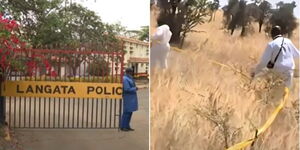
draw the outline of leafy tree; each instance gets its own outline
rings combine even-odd
[[[65,29],[63,30],[64,34],[71,42],[75,42],[84,43],[91,42],[102,41],[106,35],[105,24],[101,22],[100,18],[95,14],[95,12],[89,10],[77,4],[71,4],[71,5],[60,11],[60,17],[64,17]]]
[[[276,6],[279,10],[280,7],[284,6],[284,2],[283,1],[279,1],[281,2],[276,3]]]
[[[231,35],[236,28],[242,28],[241,36],[246,35],[246,27],[249,26],[252,21],[257,21],[259,24],[259,32],[261,32],[262,26],[265,22],[266,24],[265,32],[269,32],[273,25],[280,25],[282,28],[283,34],[287,34],[291,37],[293,29],[296,29],[297,25],[296,19],[293,14],[293,10],[296,6],[296,2],[286,3],[282,1],[276,4],[277,9],[271,9],[271,5],[268,1],[262,0],[255,0],[255,3],[246,4],[246,1],[242,0],[229,0],[228,5],[224,9],[224,16],[225,20],[224,23],[228,30],[231,30]],[[252,17],[255,20],[251,20]]]
[[[108,28],[109,27],[111,32],[116,35],[121,35],[125,33],[126,32],[126,28],[123,26],[122,26],[120,22],[118,22],[114,24],[106,24]]]
[[[65,18],[60,20],[62,21],[62,26],[60,26],[60,31],[57,35],[64,35],[59,39],[68,44],[67,47],[69,49],[84,51],[85,50],[91,50],[112,51],[116,51],[120,50],[120,44],[118,40],[115,36],[118,32],[122,30],[122,27],[118,24],[114,24],[112,25],[103,23],[100,18],[94,12],[87,9],[78,4],[74,3],[60,10],[58,13],[59,18]],[[75,76],[77,69],[83,62],[87,60],[88,56],[81,54],[74,53],[74,54],[63,56],[68,59],[67,64],[71,67],[73,76]],[[40,38],[46,39],[47,34],[45,37]]]
[[[207,0],[189,0],[185,1],[175,0],[160,0],[159,2],[160,12],[161,10],[160,15],[158,19],[158,25],[161,25],[166,24],[169,26],[172,33],[171,42],[179,44],[181,48],[182,46],[187,33],[192,32],[192,30],[196,25],[201,24],[208,20],[206,20],[206,18],[209,14],[209,1]]]
[[[138,34],[139,38],[138,39],[142,41],[149,41],[149,26],[142,26],[140,32]]]
[[[225,18],[224,25],[226,26],[228,30],[231,30],[231,34],[233,34],[234,30],[237,28],[242,28],[241,35],[241,36],[245,36],[247,33],[247,27],[249,30],[251,22],[258,22],[259,26],[259,32],[261,32],[262,25],[266,19],[268,15],[271,8],[271,4],[269,2],[262,0],[255,0],[254,2],[247,4],[245,0],[230,0],[227,6],[225,7],[224,12],[224,20]]]
[[[208,6],[209,8],[210,13],[210,17],[209,22],[215,19],[215,14],[219,7],[220,6],[219,1],[220,0],[212,0],[214,1],[210,1]]]
[[[281,1],[282,2],[277,3],[277,4],[279,7],[279,9],[274,10],[270,18],[266,28],[265,30],[268,34],[273,26],[278,25],[282,28],[282,34],[288,34],[289,38],[290,37],[292,36],[292,32],[296,29],[297,25],[297,21],[293,13],[294,8],[296,8],[296,4],[294,1],[290,3],[285,3]]]
[[[127,30],[125,34],[131,38],[135,38],[140,40],[143,41],[148,41],[149,39],[149,26],[143,26],[142,25],[141,30]]]
[[[66,48],[76,50],[90,50],[113,51],[121,50],[120,45],[120,41],[114,36],[125,30],[120,24],[109,24],[103,23],[101,19],[95,13],[80,5],[75,3],[64,5],[64,0],[35,0],[34,2],[26,0],[10,1],[12,0],[4,0],[0,2],[2,10],[3,10],[18,21],[22,25],[21,30],[24,36],[33,47],[40,47],[46,45],[52,45],[51,47],[62,49]],[[68,64],[72,69],[73,75],[75,75],[77,69],[82,62],[86,61],[87,56],[73,53],[75,54],[63,56],[68,60]]]
[[[26,47],[26,43],[21,40],[20,41],[19,35],[20,37],[18,30],[19,30],[19,26],[15,20],[13,20],[5,18],[0,14],[0,67],[0,82],[7,79],[11,73],[11,72],[15,71],[13,72],[21,71],[30,76],[32,75],[37,68],[45,68],[50,74],[51,72],[51,66],[47,60],[42,56],[33,54],[29,55],[25,53],[28,56],[24,56],[24,53],[21,53],[21,50]]]
[[[265,20],[270,12],[271,8],[271,3],[270,3],[267,1],[263,0],[259,5],[259,7],[262,12],[259,18],[259,32],[261,32],[262,26]]]
[[[58,31],[58,25],[61,24],[59,18],[53,14],[57,13],[59,9],[61,9],[62,4],[62,0],[50,0],[52,1],[44,0],[34,0],[36,1],[20,0],[16,1],[12,0],[1,0],[0,5],[1,9],[8,14],[22,25],[21,28],[22,32],[27,40],[33,45],[44,44],[44,39],[40,39],[43,35],[40,34],[46,34],[42,31],[51,31],[47,32],[52,39],[56,39],[51,35]],[[50,26],[52,28],[45,29]]]
[[[64,43],[68,44],[92,42],[97,42],[101,43],[104,48],[103,43],[117,42],[115,36],[123,28],[118,24],[114,24],[112,25],[103,23],[100,18],[95,13],[80,5],[75,3],[72,3],[68,5],[64,5],[64,0],[37,0],[33,1],[23,0],[14,1],[8,0],[4,0],[0,2],[0,10],[3,10],[18,21],[22,25],[21,29],[24,36],[33,47],[37,47],[41,45],[45,45],[64,42]]]
[[[235,29],[238,28],[242,28],[241,36],[244,36],[245,34],[245,28],[246,26],[249,22],[249,13],[251,13],[245,10],[249,10],[247,7],[246,1],[242,0],[230,0],[228,4],[228,6],[225,12],[224,13],[225,17],[227,20],[225,22],[228,30],[231,30],[231,34],[233,34]]]
[[[0,82],[7,79],[11,71],[17,69],[21,69],[22,65],[17,61],[17,57],[18,57],[15,52],[17,48],[22,46],[23,48],[26,44],[24,43],[19,40],[17,32],[16,32],[18,28],[18,24],[13,20],[7,19],[3,17],[1,13],[0,15],[0,52],[1,56],[0,61]]]

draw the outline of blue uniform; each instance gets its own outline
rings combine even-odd
[[[137,89],[135,83],[135,82],[131,76],[129,75],[125,75],[123,78],[123,112],[122,119],[121,128],[130,128],[130,122],[132,114],[133,111],[137,111],[138,109],[137,92],[136,93]]]

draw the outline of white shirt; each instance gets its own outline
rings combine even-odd
[[[151,48],[150,55],[151,55],[150,60],[151,58],[150,62],[151,68],[158,67],[163,68],[161,69],[166,69],[168,65],[167,64],[167,57],[170,50],[170,47],[169,42],[171,38],[172,34],[170,30],[168,25],[163,25],[159,27],[158,26],[157,30],[152,37],[153,44]]]
[[[285,72],[292,72],[293,69],[295,69],[295,64],[294,59],[299,57],[300,56],[299,51],[289,39],[288,39],[281,36],[268,43],[268,44],[261,58],[260,62],[257,66],[255,70],[255,74],[259,73],[261,71],[267,66],[268,63],[272,58],[272,62],[274,62],[275,58],[277,55],[280,49],[282,42],[283,42],[283,47],[275,63],[273,70],[275,71],[284,73]],[[284,38],[284,42],[283,39]]]

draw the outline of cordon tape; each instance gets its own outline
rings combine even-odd
[[[286,87],[285,86],[284,96],[282,101],[281,102],[273,112],[271,115],[262,127],[256,130],[255,137],[241,142],[232,146],[226,150],[239,150],[246,147],[251,144],[254,143],[258,136],[259,136],[267,130],[271,125],[273,123],[277,116],[284,106],[288,98],[289,93],[289,89]]]
[[[284,94],[283,99],[279,105],[276,108],[268,119],[263,126],[255,131],[255,134],[254,138],[249,139],[236,144],[226,149],[227,150],[239,150],[244,148],[250,145],[250,143],[252,147],[256,139],[270,127],[276,118],[279,113],[283,108],[288,98],[289,92],[289,88],[285,87],[284,90]],[[241,72],[236,70],[233,68],[229,66],[213,60],[211,60],[211,62],[218,65],[235,71],[241,74],[242,76],[247,78],[250,79],[250,77],[245,74]]]
[[[285,87],[284,92],[283,100],[281,102],[276,108],[271,115],[267,120],[263,126],[255,131],[255,135],[253,138],[243,141],[232,146],[226,149],[227,150],[239,150],[244,148],[250,145],[252,146],[257,138],[267,130],[272,124],[276,118],[279,113],[283,108],[284,107],[289,95],[289,88]],[[233,69],[235,69],[223,64],[216,61],[210,61],[213,63],[221,66],[226,68]],[[171,45],[170,49],[178,52],[182,52],[185,50],[176,47],[172,47]],[[239,72],[242,76],[247,78],[249,79],[251,78],[241,72]]]

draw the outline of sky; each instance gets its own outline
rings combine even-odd
[[[149,25],[150,17],[150,0],[96,0],[73,0],[71,1],[79,3],[91,10],[95,11],[97,15],[99,15],[104,22],[109,23],[116,23],[120,22],[122,26],[125,26],[127,30],[139,30],[141,26]],[[300,4],[299,0],[284,0],[285,3],[295,1],[297,6],[295,10],[294,8],[294,13],[297,18],[300,18]],[[273,5],[271,6],[275,7],[275,4],[283,0],[267,0]],[[220,5],[223,6],[227,4],[229,0],[220,0]],[[248,0],[249,2],[252,0]]]
[[[91,10],[95,11],[97,15],[101,18],[103,22],[110,23],[116,23],[120,22],[122,26],[125,26],[127,30],[139,30],[141,26],[144,26],[149,25],[150,17],[150,0],[129,0],[131,1],[125,0],[73,0],[73,2],[76,2],[81,4]]]
[[[298,18],[300,18],[300,5],[299,0],[266,0],[272,4],[272,7],[276,8],[274,7],[276,7],[276,3],[281,2],[279,1],[284,1],[285,3],[289,3],[293,1],[295,1],[297,6],[294,10],[294,15]],[[222,7],[228,4],[228,0],[220,0],[220,3],[221,7]],[[252,1],[248,0],[246,1],[250,2]]]

